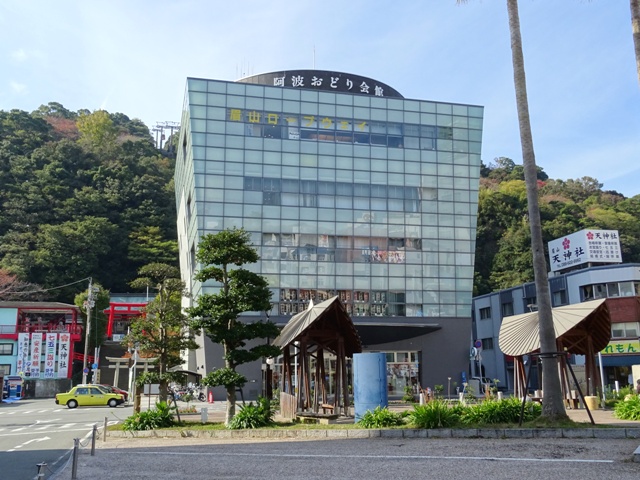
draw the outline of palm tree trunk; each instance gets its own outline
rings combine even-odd
[[[556,341],[552,315],[546,263],[543,242],[538,197],[537,172],[532,137],[527,97],[526,82],[517,0],[507,0],[513,64],[514,80],[526,187],[527,193],[529,218],[532,242],[533,264],[538,308],[540,347],[544,375],[542,384],[544,393],[542,415],[553,421],[567,418],[563,401],[558,370],[558,359],[554,356],[547,356],[543,354],[557,351]]]
[[[640,0],[630,0],[631,16],[632,25],[632,29],[635,51],[636,62],[637,66],[638,78],[640,84]]]

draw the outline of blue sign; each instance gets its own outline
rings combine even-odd
[[[91,368],[94,370],[98,369],[98,365],[97,363],[93,363]]]
[[[88,374],[89,373],[89,369],[88,368],[84,368],[83,371],[84,374]]]

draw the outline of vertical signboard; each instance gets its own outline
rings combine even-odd
[[[40,378],[40,368],[42,349],[43,333],[33,333],[31,340],[31,363],[30,376],[33,378]]]
[[[29,333],[20,333],[18,336],[17,354],[16,371],[19,375],[26,372],[29,344]]]
[[[46,333],[45,359],[45,363],[44,378],[49,379],[55,378],[55,359],[57,340],[57,333]]]
[[[70,335],[67,333],[61,333],[59,341],[58,358],[58,378],[68,378],[69,368],[69,364],[70,358],[69,353]]]

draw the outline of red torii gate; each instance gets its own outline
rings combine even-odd
[[[112,338],[113,334],[113,326],[115,321],[120,320],[130,322],[132,318],[138,317],[142,314],[141,310],[148,304],[146,303],[113,302],[111,302],[109,308],[104,310],[104,313],[108,315],[107,336],[108,338]]]

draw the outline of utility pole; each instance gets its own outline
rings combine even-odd
[[[90,276],[89,281],[88,296],[84,304],[87,314],[87,319],[85,327],[85,341],[83,363],[83,370],[82,383],[85,384],[87,383],[87,357],[88,357],[91,321],[91,311],[94,305],[93,291],[92,284],[92,279]]]

